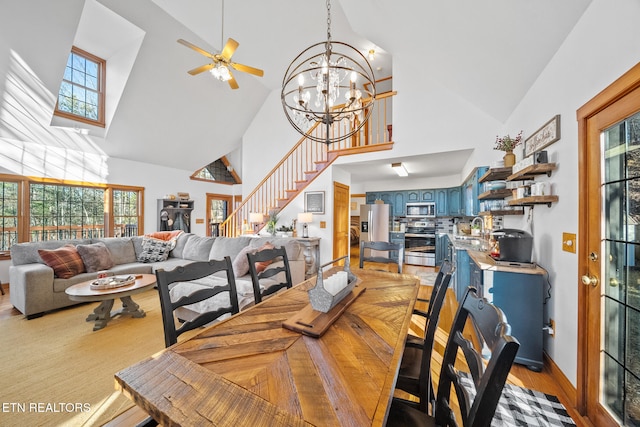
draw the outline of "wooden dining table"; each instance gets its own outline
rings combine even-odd
[[[172,426],[384,426],[391,402],[406,338],[419,288],[419,280],[416,276],[370,270],[352,269],[359,280],[358,286],[365,288],[320,337],[316,338],[282,327],[282,323],[295,316],[309,304],[308,291],[316,281],[312,278],[210,327],[204,329],[198,334],[115,374],[116,387],[165,427]]]

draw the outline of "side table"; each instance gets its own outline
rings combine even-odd
[[[304,248],[305,264],[305,280],[317,274],[320,258],[320,250],[319,246],[320,242],[320,237],[311,237],[307,238],[296,238],[296,240],[302,244]]]

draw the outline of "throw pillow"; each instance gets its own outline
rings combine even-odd
[[[254,254],[257,250],[256,248],[252,248],[249,246],[247,246],[241,250],[235,258],[232,264],[235,278],[241,277],[245,275],[249,272],[249,262],[247,256],[248,253]]]
[[[45,264],[52,268],[56,277],[67,279],[81,273],[85,272],[85,266],[75,246],[68,244],[53,250],[39,249],[38,252]]]
[[[111,253],[103,241],[88,245],[77,245],[76,248],[84,264],[86,271],[90,273],[112,268],[115,264],[112,258]]]
[[[142,243],[142,251],[138,257],[138,261],[146,263],[164,261],[168,258],[170,252],[175,245],[176,241],[166,241],[152,238],[144,236]]]
[[[272,260],[266,260],[268,261],[256,262],[256,269],[257,273],[261,273],[263,271],[272,263]],[[269,242],[267,242],[256,251],[256,253],[266,249],[274,249],[275,247],[274,245]]]

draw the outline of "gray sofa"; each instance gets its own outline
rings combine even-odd
[[[276,237],[254,237],[244,236],[235,238],[217,237],[204,237],[184,232],[177,239],[176,245],[165,261],[146,263],[137,260],[142,251],[143,236],[131,237],[51,241],[14,244],[11,248],[11,256],[12,264],[9,269],[10,299],[13,306],[25,315],[28,319],[40,316],[48,311],[76,304],[79,302],[70,300],[65,292],[68,287],[81,282],[97,278],[97,272],[79,274],[67,279],[55,277],[53,269],[46,265],[38,253],[38,249],[56,249],[66,244],[82,245],[103,242],[109,250],[115,265],[108,270],[114,274],[133,274],[152,273],[161,268],[167,270],[196,261],[206,261],[210,259],[221,259],[225,256],[229,256],[233,262],[239,254],[246,257],[243,250],[248,246],[257,249],[267,242],[271,242],[275,246],[285,246],[289,260],[293,284],[304,281],[305,269],[304,255],[301,245],[295,239]],[[241,308],[245,307],[253,302],[251,276],[247,273],[236,278]],[[200,283],[174,287],[171,296],[186,293],[194,286],[214,286],[218,278],[206,278]],[[199,311],[198,307],[194,307],[193,311]]]

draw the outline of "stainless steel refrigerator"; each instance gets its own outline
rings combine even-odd
[[[390,205],[386,204],[371,204],[367,205],[361,205],[360,210],[360,241],[380,241],[389,242]],[[387,255],[375,250],[373,254],[366,254],[367,256],[372,255]]]

